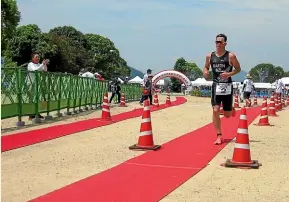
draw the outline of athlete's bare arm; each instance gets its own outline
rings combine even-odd
[[[230,76],[232,76],[240,72],[241,70],[240,64],[235,54],[231,52],[229,54],[229,59],[231,64],[234,68],[234,69],[230,74]]]
[[[205,79],[206,77],[206,80],[209,76],[210,64],[210,60],[211,54],[209,54],[206,56],[205,65],[203,69],[203,73]]]

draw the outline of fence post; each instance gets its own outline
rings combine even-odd
[[[58,90],[58,97],[57,110],[57,114],[55,114],[59,117],[61,117],[64,115],[60,112],[61,104],[61,93],[62,87],[61,89],[62,83],[62,75],[59,75]]]
[[[66,115],[71,115],[72,113],[70,111],[71,95],[72,91],[71,89],[72,87],[72,77],[73,76],[69,75],[69,87],[67,87],[68,91],[67,107],[67,109]]]
[[[45,120],[51,120],[54,118],[50,115],[50,100],[51,96],[50,95],[50,91],[52,84],[51,74],[47,72],[43,73],[42,72],[42,76],[46,79],[44,79],[45,82],[47,77],[47,82],[48,84],[43,88],[41,89],[45,91],[43,93],[44,97],[44,103],[46,103],[46,107],[47,115],[45,118]],[[47,95],[47,101],[45,97],[45,96]],[[43,81],[43,77],[42,78],[42,83]],[[46,85],[46,82],[45,83]]]
[[[37,71],[35,71],[33,72],[35,77],[34,84],[35,100],[34,107],[35,105],[35,119],[32,121],[35,123],[41,123],[41,121],[39,115],[39,107],[38,109],[39,103],[39,72]]]
[[[24,126],[26,122],[22,121],[22,105],[23,107],[22,102],[22,89],[21,91],[22,83],[22,72],[20,68],[18,68],[16,73],[17,91],[18,107],[18,122],[15,124],[18,126]]]
[[[74,94],[73,109],[73,113],[76,114],[77,113],[76,106],[77,102],[76,104],[78,93],[77,94],[78,88],[78,83],[79,79],[76,79],[76,82],[73,94]]]

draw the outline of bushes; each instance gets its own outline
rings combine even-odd
[[[192,90],[190,94],[191,96],[195,96],[200,97],[202,96],[202,92],[199,90]]]
[[[211,91],[205,90],[200,91],[202,90],[192,90],[190,93],[191,96],[204,97],[210,97],[211,95]]]

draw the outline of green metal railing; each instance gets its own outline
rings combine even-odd
[[[21,121],[21,117],[29,115],[36,115],[40,113],[46,113],[48,114],[53,111],[61,112],[59,111],[65,108],[68,114],[72,110],[74,111],[81,110],[81,107],[86,107],[96,108],[100,107],[103,101],[103,96],[105,92],[108,92],[108,81],[99,81],[95,79],[81,77],[69,74],[46,72],[29,72],[19,68],[3,68],[1,71],[1,116],[2,119],[13,117],[18,117],[18,121]],[[122,92],[125,92],[126,101],[133,101],[139,99],[141,95],[141,91],[139,85],[127,84],[121,84]]]

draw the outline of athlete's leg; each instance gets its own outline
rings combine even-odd
[[[251,105],[251,101],[250,97],[251,93],[249,92],[247,92],[247,107],[250,107]]]
[[[234,117],[233,101],[233,92],[231,95],[227,95],[223,96],[222,103],[223,103],[224,117],[228,118],[232,116],[233,115]]]
[[[214,126],[216,130],[217,134],[221,134],[221,126],[220,111],[220,105],[216,105],[212,106],[213,108],[213,114],[212,118]]]
[[[249,101],[248,92],[244,92],[244,96],[246,107],[250,106],[249,105]]]
[[[221,122],[220,117],[220,112],[221,96],[216,96],[215,93],[215,86],[213,85],[212,89],[212,93],[211,102],[213,111],[212,118],[213,123],[216,130],[217,136],[217,140],[213,143],[216,144],[221,144],[222,142]]]

